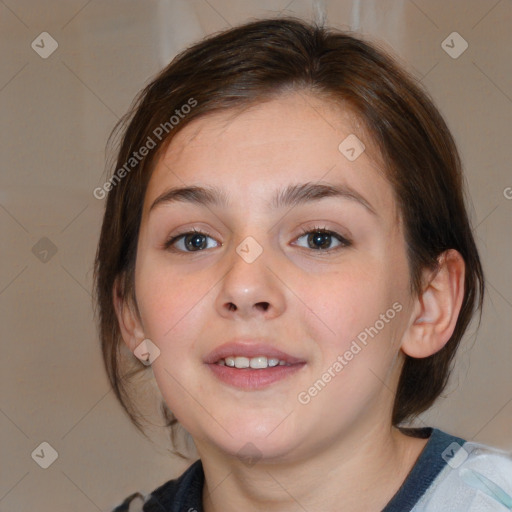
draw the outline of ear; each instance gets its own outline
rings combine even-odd
[[[113,301],[122,337],[124,342],[132,352],[133,352],[141,341],[145,338],[144,333],[138,312],[132,301],[128,298],[124,292],[122,282],[122,277],[117,277],[113,289]]]
[[[459,314],[464,295],[465,263],[460,253],[453,249],[449,249],[438,258],[439,268],[433,273],[425,271],[424,276],[427,283],[422,292],[415,300],[410,324],[403,336],[401,347],[404,353],[415,358],[422,358],[430,356],[442,349],[453,334]]]

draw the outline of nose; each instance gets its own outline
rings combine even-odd
[[[219,292],[216,298],[216,309],[222,317],[232,319],[237,318],[248,320],[253,318],[272,319],[281,315],[285,308],[285,297],[282,282],[276,277],[279,273],[275,263],[271,266],[271,262],[264,252],[254,261],[248,262],[234,250],[231,259],[231,266],[223,278]]]

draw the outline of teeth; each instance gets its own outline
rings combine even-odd
[[[268,358],[265,356],[258,356],[251,358],[246,357],[242,356],[233,356],[231,357],[227,357],[224,359],[220,359],[217,364],[240,369],[248,368],[255,369],[264,369],[270,367],[289,365],[286,361],[275,358]]]
[[[250,360],[246,357],[241,357],[237,356],[234,360],[236,369],[237,368],[248,368],[250,365]]]

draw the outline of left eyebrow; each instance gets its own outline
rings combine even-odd
[[[378,216],[374,208],[361,194],[351,187],[345,184],[341,185],[314,183],[309,182],[300,184],[290,185],[284,189],[278,191],[266,206],[271,209],[276,209],[296,206],[330,197],[335,197],[354,201],[362,205],[372,214]],[[204,206],[217,206],[230,207],[229,198],[222,189],[215,186],[188,186],[186,187],[172,188],[164,192],[154,200],[149,210],[150,212],[158,205],[176,202],[187,202]]]

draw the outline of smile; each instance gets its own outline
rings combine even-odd
[[[284,366],[291,366],[290,364],[283,360],[277,358],[264,356],[256,356],[251,358],[243,356],[236,356],[221,358],[216,364],[223,366],[228,366],[233,368],[242,369],[250,368],[253,369],[264,369],[270,367],[274,367],[279,365]]]
[[[298,371],[306,366],[306,362],[291,363],[275,358],[268,358],[265,356],[256,356],[251,358],[240,356],[229,357],[229,356],[207,365],[215,379],[231,387],[247,391],[261,390],[268,387],[273,384],[291,377]]]

